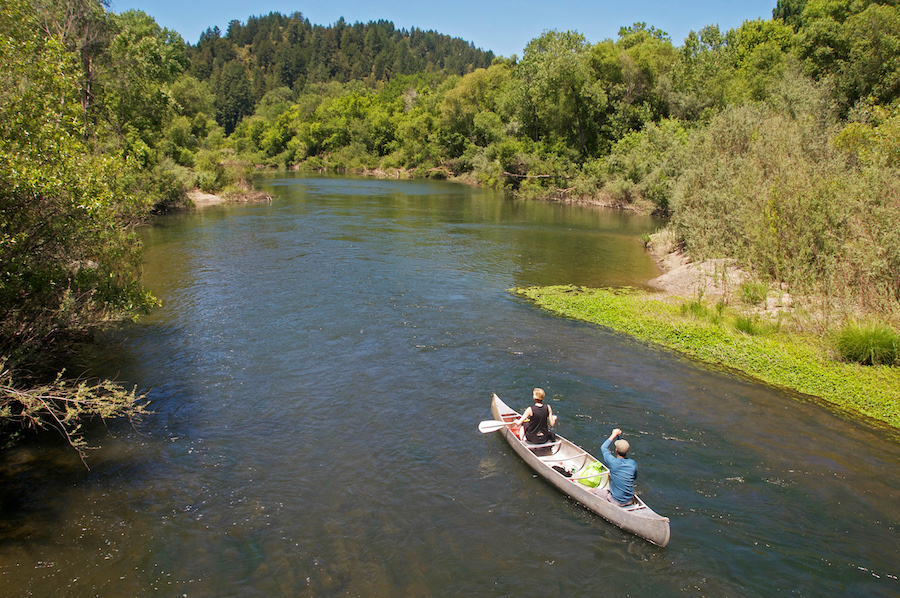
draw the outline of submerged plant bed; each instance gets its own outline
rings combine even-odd
[[[732,368],[768,384],[789,389],[821,399],[843,411],[867,416],[900,430],[900,368],[885,366],[864,366],[834,360],[827,342],[817,335],[768,329],[758,334],[747,334],[734,325],[739,316],[723,312],[700,318],[693,311],[653,294],[632,289],[598,289],[569,286],[514,288],[516,294],[533,300],[540,306],[560,315],[600,325],[680,352],[704,362]]]

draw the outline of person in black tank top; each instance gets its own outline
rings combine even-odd
[[[523,432],[527,441],[534,444],[541,444],[555,440],[555,435],[548,429],[556,424],[557,418],[552,412],[552,408],[548,405],[544,405],[545,392],[539,388],[535,388],[533,392],[534,405],[527,408],[521,417],[516,422],[517,426],[524,424]]]

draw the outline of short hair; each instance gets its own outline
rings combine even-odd
[[[545,393],[543,389],[539,388],[535,388],[533,392],[534,397],[542,402],[545,397]]]

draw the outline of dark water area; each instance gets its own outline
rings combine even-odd
[[[220,206],[164,218],[145,230],[145,284],[163,303],[151,316],[103,337],[101,347],[82,358],[93,373],[113,376],[146,392],[154,413],[133,427],[124,422],[90,425],[89,470],[52,434],[0,454],[0,596],[589,596],[900,596],[900,444],[894,435],[832,413],[819,405],[589,325],[552,316],[507,291],[522,285],[642,286],[659,273],[639,241],[662,224],[652,218],[588,207],[514,201],[495,193],[448,183],[302,177],[283,173],[261,183],[276,199],[270,204]],[[536,385],[546,390],[562,434],[595,453],[613,426],[623,428],[639,467],[638,492],[656,511],[671,518],[672,541],[662,549],[610,526],[535,476],[497,435],[480,435],[477,422],[488,419],[492,391],[522,410]]]

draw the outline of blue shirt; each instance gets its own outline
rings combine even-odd
[[[620,503],[628,503],[634,498],[634,483],[637,473],[637,467],[635,461],[629,458],[619,458],[609,451],[609,447],[612,442],[612,439],[607,439],[603,444],[601,448],[603,459],[610,471],[610,493],[615,500]]]

